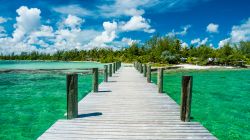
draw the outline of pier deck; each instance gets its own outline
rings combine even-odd
[[[189,140],[201,139],[212,140],[217,139],[211,133],[198,122],[182,122],[180,119],[180,114],[179,105],[168,96],[165,94],[159,94],[157,91],[157,87],[155,84],[146,82],[146,78],[138,72],[132,67],[123,67],[110,77],[109,78],[109,82],[103,83],[99,86],[99,93],[91,93],[88,95],[78,103],[78,111],[79,117],[71,120],[59,120],[53,125],[43,134],[37,139],[42,140],[53,140],[57,139],[59,140],[66,139],[70,140],[79,139],[113,139],[120,140],[118,139],[128,140],[132,139],[141,140],[145,140],[152,139],[156,140],[181,139],[191,139]]]

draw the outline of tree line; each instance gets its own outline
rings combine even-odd
[[[7,55],[1,54],[0,59],[5,60],[51,60],[74,61],[90,61],[111,62],[116,61],[129,62],[138,61],[142,63],[149,63],[147,62],[166,64],[170,64],[187,63],[203,65],[223,64],[230,65],[235,65],[239,63],[243,63],[250,64],[250,41],[242,42],[234,45],[226,44],[222,47],[216,49],[207,45],[183,47],[181,45],[181,41],[176,38],[165,37],[159,36],[154,36],[143,44],[135,43],[128,47],[123,48],[119,50],[114,50],[110,48],[95,48],[91,50],[81,50],[59,51],[53,54],[48,54],[36,52],[29,52],[31,53],[23,52],[20,54],[15,54]]]

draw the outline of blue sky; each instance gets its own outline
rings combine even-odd
[[[186,47],[192,44],[198,47],[199,45],[206,44],[212,47],[217,48],[226,43],[236,44],[241,41],[250,41],[250,0],[154,0],[52,0],[35,1],[27,0],[0,0],[0,53],[6,54],[15,53],[19,53],[23,51],[37,51],[49,53],[53,53],[59,50],[82,49],[90,49],[96,47],[110,47],[117,49],[127,46],[134,42],[142,43],[147,40],[153,35],[158,34],[165,36],[178,37],[182,42],[182,46]]]

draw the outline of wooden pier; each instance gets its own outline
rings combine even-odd
[[[138,72],[133,66],[129,67],[121,67],[117,72],[112,74],[112,77],[108,77],[108,82],[101,83],[98,88],[98,92],[93,92],[88,95],[78,103],[78,117],[70,120],[59,120],[53,125],[43,134],[37,139],[42,140],[61,140],[65,139],[69,140],[80,139],[105,139],[128,140],[132,139],[141,140],[147,140],[151,139],[155,140],[184,139],[196,140],[200,139],[211,140],[217,139],[205,128],[199,122],[183,122],[180,118],[180,107],[168,95],[158,93],[158,89],[157,85],[147,82],[148,78],[144,77],[147,74]]]

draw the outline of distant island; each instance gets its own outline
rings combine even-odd
[[[185,63],[199,65],[216,65],[237,66],[241,66],[243,67],[250,64],[250,41],[242,42],[238,44],[226,44],[222,47],[218,48],[214,48],[207,45],[195,46],[183,46],[180,39],[163,36],[158,36],[154,36],[143,44],[141,43],[136,43],[136,42],[125,48],[121,48],[120,50],[114,50],[110,48],[96,48],[89,50],[77,50],[77,49],[66,51],[58,51],[53,54],[49,54],[37,52],[22,52],[19,54],[14,54],[8,55],[0,54],[0,59],[3,60],[51,60],[74,61],[97,61],[105,63],[109,62],[120,61],[124,62],[129,63],[136,61],[143,63],[147,63],[149,62],[157,64],[174,64]]]

